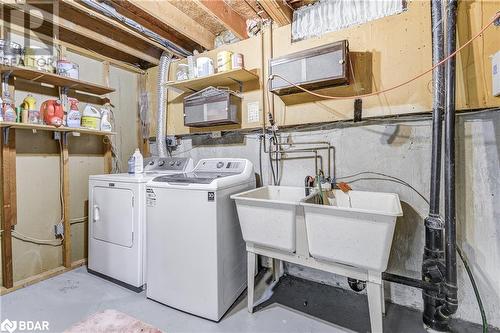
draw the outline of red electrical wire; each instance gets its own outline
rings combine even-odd
[[[485,30],[489,28],[496,20],[500,18],[500,12],[498,12],[487,25],[486,25],[474,36],[455,51],[429,69],[418,75],[406,81],[392,87],[382,90],[371,93],[353,96],[348,96],[344,97],[338,96],[329,96],[316,93],[311,91],[291,82],[282,76],[278,74],[271,74],[268,79],[268,83],[276,77],[277,77],[305,92],[318,97],[327,99],[338,100],[356,99],[361,98],[374,96],[394,90],[410,83],[418,79],[431,72],[436,68],[440,66],[449,60],[466,47],[473,41],[483,34]]]

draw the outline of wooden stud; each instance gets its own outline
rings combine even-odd
[[[122,2],[135,7],[136,11],[140,11],[144,13],[144,15],[151,16],[190,39],[208,49],[212,49],[214,46],[215,35],[206,28],[194,20],[172,4],[168,0],[158,1],[127,0]]]
[[[202,8],[208,13],[213,16],[221,22],[226,28],[234,33],[234,35],[241,39],[245,39],[249,37],[248,36],[246,26],[246,20],[241,16],[222,0],[195,0],[198,5]]]
[[[17,217],[16,204],[16,181],[15,176],[16,160],[15,129],[2,128],[1,143],[1,152],[2,194],[2,207],[1,211],[2,223],[2,272],[3,286],[10,289],[13,285],[12,243],[12,226],[16,224]]]
[[[62,174],[62,180],[63,196],[64,204],[62,208],[64,217],[63,222],[64,229],[63,252],[63,264],[66,268],[70,268],[72,263],[71,257],[72,253],[71,248],[71,236],[70,211],[69,206],[70,208],[69,174],[70,176],[69,167],[69,160],[68,141],[68,137],[69,133],[61,133],[62,145]]]
[[[112,148],[109,136],[104,142],[104,172],[107,173],[111,173],[112,171]],[[104,61],[103,63],[102,61],[103,69],[103,81],[104,85],[109,86],[110,84],[110,65],[109,61]],[[105,97],[109,100],[109,95],[108,93]]]

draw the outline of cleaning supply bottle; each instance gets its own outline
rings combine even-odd
[[[81,114],[78,108],[78,100],[74,98],[68,98],[69,102],[70,102],[70,106],[69,110],[67,114],[67,120],[66,118],[67,127],[74,128],[79,128],[81,124]]]
[[[143,173],[143,157],[139,149],[137,147],[133,155],[134,159],[134,173],[138,174]]]
[[[17,115],[11,103],[10,96],[6,94],[3,100],[3,120],[7,122],[16,122]]]
[[[3,100],[0,96],[0,122],[3,122],[4,121],[3,116]]]
[[[133,174],[138,174],[143,173],[143,157],[138,148],[136,148],[134,154],[129,158],[128,163],[128,173]]]
[[[90,129],[99,130],[100,130],[101,114],[99,110],[95,107],[89,104],[88,103],[84,109],[83,114],[81,119],[81,123],[82,127]]]
[[[112,113],[110,109],[106,108],[102,108],[101,111],[101,115],[102,115],[100,127],[101,127],[101,131],[111,132],[113,127],[111,122],[112,120]]]

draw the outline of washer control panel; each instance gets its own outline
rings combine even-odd
[[[240,173],[244,171],[246,162],[244,160],[240,160],[220,159],[222,160],[214,159],[203,159],[198,162],[194,172],[219,172],[217,173],[223,172]]]
[[[144,172],[148,172],[171,171],[184,171],[188,165],[189,158],[175,158],[177,157],[169,158],[165,158],[154,157],[150,158],[144,159]]]

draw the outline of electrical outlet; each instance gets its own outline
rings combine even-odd
[[[56,225],[54,225],[54,229],[55,237],[58,238],[62,238],[64,234],[64,226],[62,222],[60,222]]]
[[[54,132],[54,140],[61,140],[61,132]]]
[[[221,138],[222,136],[222,135],[221,131],[214,131],[212,132],[211,133],[211,138],[215,139],[217,138]]]

